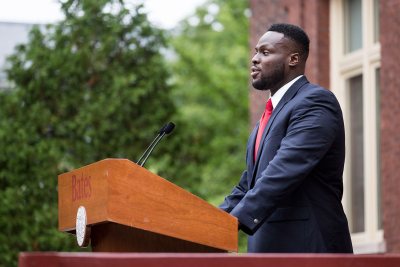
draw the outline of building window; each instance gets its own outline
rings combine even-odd
[[[346,35],[344,39],[345,43],[345,52],[347,53],[352,52],[361,48],[362,48],[362,17],[361,8],[362,4],[361,0],[348,0],[344,2],[344,21],[345,19],[344,28],[344,32]]]
[[[364,184],[364,139],[363,106],[363,75],[358,75],[348,80],[348,87],[346,90],[348,93],[349,120],[348,122],[350,130],[350,145],[348,158],[350,158],[350,169],[349,173],[352,181],[351,184],[350,206],[351,212],[350,231],[353,233],[365,232],[364,194],[365,189]]]
[[[378,210],[378,214],[377,219],[378,229],[381,230],[383,229],[382,224],[382,208],[381,185],[381,166],[380,161],[381,163],[380,150],[380,141],[379,143],[380,137],[380,110],[381,109],[377,108],[376,113],[376,134],[377,140],[376,144],[377,158],[377,170],[376,168],[377,174],[376,172],[377,180],[377,194],[378,200],[377,198],[378,204],[377,203]],[[381,106],[380,105],[380,68],[376,68],[375,71],[375,83],[376,93],[375,102],[377,107]]]
[[[346,158],[344,174],[344,190],[343,203],[349,222],[355,253],[376,253],[385,251],[381,218],[379,144],[379,78],[380,56],[379,29],[379,0],[330,0],[330,39],[331,89],[337,96],[343,110],[346,133]]]
[[[374,13],[373,17],[374,25],[374,42],[379,42],[379,37],[380,33],[379,28],[380,30],[379,15],[380,11],[379,4],[379,0],[374,0],[374,4],[373,9]]]

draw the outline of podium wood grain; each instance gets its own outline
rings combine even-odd
[[[92,243],[94,251],[113,251],[186,252],[237,251],[237,219],[222,211],[196,196],[126,159],[106,159],[58,176],[59,203],[59,231],[75,232],[76,213],[79,206],[84,206],[87,212],[88,224],[92,226]]]

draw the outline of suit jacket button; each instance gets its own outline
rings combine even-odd
[[[258,219],[254,219],[253,223],[254,222],[256,224],[260,223],[259,222],[259,220]]]

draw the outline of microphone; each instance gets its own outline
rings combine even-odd
[[[170,134],[173,130],[175,128],[175,124],[171,122],[170,122],[166,124],[158,131],[158,134],[153,140],[149,146],[142,155],[137,162],[137,164],[143,167],[148,158],[156,146],[164,136]]]

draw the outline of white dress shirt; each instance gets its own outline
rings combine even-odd
[[[303,76],[304,75],[300,75],[298,76],[287,83],[278,90],[274,95],[270,97],[271,99],[273,108],[275,109],[278,104],[284,95],[287,91],[297,80]]]

